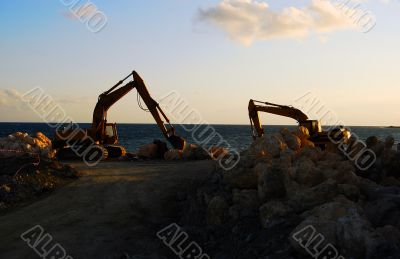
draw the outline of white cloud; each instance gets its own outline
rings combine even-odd
[[[21,94],[18,90],[14,89],[0,89],[0,107],[19,107],[21,103]]]
[[[209,22],[226,31],[231,39],[238,41],[246,45],[249,45],[256,40],[265,40],[277,38],[303,38],[313,33],[325,33],[339,30],[356,29],[357,27],[352,17],[329,1],[327,0],[312,0],[309,5],[301,8],[297,7],[287,7],[279,12],[271,10],[269,6],[266,2],[255,0],[224,0],[215,6],[205,9],[200,9],[198,15],[200,20]]]

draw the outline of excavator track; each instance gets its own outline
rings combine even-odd
[[[117,145],[105,145],[104,147],[108,152],[108,158],[117,158],[122,157],[126,155],[126,149],[124,147]]]
[[[65,147],[58,150],[56,155],[58,159],[63,160],[84,160],[88,162],[91,162],[99,160],[106,160],[109,156],[108,151],[107,149],[103,147],[98,145],[93,145],[95,146],[91,146],[89,152],[86,152],[82,155],[77,154],[72,148],[73,147]],[[101,151],[96,153],[95,151]]]

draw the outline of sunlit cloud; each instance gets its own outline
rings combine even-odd
[[[304,38],[313,33],[329,33],[334,31],[356,29],[357,27],[352,18],[329,1],[325,0],[312,0],[308,6],[302,7],[287,7],[280,11],[273,11],[266,2],[255,0],[222,0],[218,5],[198,10],[198,19],[207,22],[220,28],[225,31],[231,39],[249,45],[258,40],[266,40],[278,38],[292,38],[299,39]]]

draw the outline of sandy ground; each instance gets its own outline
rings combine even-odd
[[[174,218],[182,212],[177,210],[177,193],[184,192],[195,182],[202,181],[214,169],[214,161],[196,161],[192,162],[171,163],[163,162],[110,162],[102,163],[94,168],[90,168],[81,163],[73,164],[83,175],[80,179],[66,186],[47,197],[30,205],[20,208],[0,217],[0,258],[40,258],[20,237],[22,233],[36,225],[41,225],[47,233],[51,234],[53,238],[53,243],[60,243],[73,259],[86,258],[118,258],[125,253],[129,255],[154,255],[160,258],[177,258],[156,236],[157,231],[174,222]]]

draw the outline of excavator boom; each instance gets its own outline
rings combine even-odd
[[[264,135],[264,129],[263,129],[260,121],[258,112],[264,112],[273,114],[287,117],[292,118],[299,122],[299,123],[303,122],[308,121],[308,116],[298,109],[290,106],[281,105],[253,100],[249,101],[248,109],[251,127],[252,127],[253,138],[260,137]],[[264,105],[258,105],[262,103]]]
[[[138,94],[142,99],[155,120],[159,128],[162,132],[164,136],[171,144],[176,149],[182,150],[185,147],[186,141],[175,134],[175,128],[171,125],[169,120],[156,101],[151,96],[143,80],[136,71],[134,71],[108,90],[100,95],[93,114],[92,129],[92,134],[95,140],[103,140],[105,136],[105,127],[107,124],[107,111],[118,101],[136,87]],[[127,84],[119,88],[118,87],[131,76],[133,76],[133,81],[128,82]],[[163,119],[166,121],[167,125],[164,123]]]

